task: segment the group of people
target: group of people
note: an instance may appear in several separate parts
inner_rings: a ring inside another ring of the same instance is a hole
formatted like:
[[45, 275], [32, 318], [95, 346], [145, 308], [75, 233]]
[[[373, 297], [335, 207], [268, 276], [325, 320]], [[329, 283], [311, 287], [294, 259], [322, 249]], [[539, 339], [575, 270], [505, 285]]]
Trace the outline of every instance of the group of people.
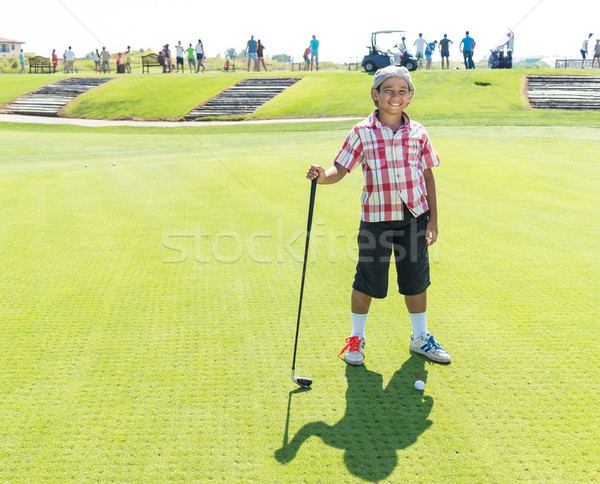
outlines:
[[319, 69], [319, 59], [318, 52], [320, 41], [315, 37], [317, 36], [313, 35], [308, 47], [305, 50], [303, 54], [303, 59], [305, 63], [304, 68], [305, 71], [311, 70], [312, 71], [316, 64], [316, 71], [320, 70]]
[[[247, 57], [247, 70], [250, 71], [250, 65], [253, 64], [253, 71], [260, 71], [261, 64], [265, 71], [267, 71], [264, 58], [264, 49], [266, 48], [260, 39], [255, 40], [253, 35], [252, 34], [246, 45], [244, 53]], [[306, 71], [315, 69], [319, 71], [319, 57], [318, 53], [320, 41], [316, 39], [316, 35], [312, 35], [309, 45], [305, 50], [303, 54], [303, 58], [305, 63], [304, 68]]]
[[[582, 46], [580, 50], [582, 57], [581, 68], [584, 68], [585, 61], [587, 57], [589, 45], [589, 40], [593, 37], [594, 33], [589, 33], [588, 37], [584, 40]], [[593, 54], [591, 67], [593, 68], [597, 60], [598, 66], [600, 69], [600, 39], [596, 39], [596, 44], [594, 45], [592, 54]]]
[[[70, 45], [67, 50], [65, 50], [62, 57], [63, 69], [63, 73], [73, 73], [75, 68], [75, 61], [76, 57]], [[51, 56], [51, 61], [53, 68], [53, 72], [56, 73], [59, 63], [59, 59], [56, 53], [56, 49], [53, 49]]]
[[[102, 46], [102, 50], [100, 53], [97, 48], [92, 56], [94, 61], [95, 71], [97, 73], [110, 73], [110, 55], [106, 48]], [[130, 46], [127, 46], [125, 53], [119, 52], [116, 61], [117, 73], [131, 73], [131, 59], [132, 55]]]
[[176, 59], [176, 64], [172, 64], [172, 57], [169, 44], [165, 44], [158, 57], [158, 61], [163, 67], [163, 73], [180, 72], [185, 73], [184, 61], [186, 57], [190, 73], [205, 72], [205, 66], [204, 62], [205, 58], [204, 47], [200, 38], [198, 42], [194, 48], [191, 42], [186, 50], [179, 40], [178, 43], [175, 47]]
[[253, 65], [253, 71], [260, 71], [260, 66], [262, 65], [266, 73], [267, 69], [264, 58], [264, 50], [266, 47], [262, 44], [261, 40], [255, 40], [252, 34], [251, 37], [247, 42], [244, 53], [247, 57], [247, 69], [249, 73], [250, 69], [251, 62]]
[[[419, 64], [421, 70], [423, 58], [426, 60], [426, 70], [431, 69], [432, 57], [434, 52], [438, 44], [438, 41], [428, 42], [423, 38], [423, 34], [419, 33], [418, 37], [413, 44], [416, 48], [416, 52], [415, 57]], [[466, 69], [475, 69], [475, 65], [473, 59], [473, 55], [476, 43], [470, 35], [468, 30], [465, 36], [460, 43], [460, 49], [463, 54], [464, 61]], [[443, 39], [440, 40], [439, 45], [441, 57], [441, 65], [442, 69], [449, 69], [449, 59], [450, 53], [449, 49], [453, 42], [444, 34]], [[402, 54], [407, 51], [407, 49], [404, 36], [401, 43], [398, 46]], [[509, 40], [513, 39], [509, 32], [509, 35]], [[513, 44], [509, 48], [512, 53]]]

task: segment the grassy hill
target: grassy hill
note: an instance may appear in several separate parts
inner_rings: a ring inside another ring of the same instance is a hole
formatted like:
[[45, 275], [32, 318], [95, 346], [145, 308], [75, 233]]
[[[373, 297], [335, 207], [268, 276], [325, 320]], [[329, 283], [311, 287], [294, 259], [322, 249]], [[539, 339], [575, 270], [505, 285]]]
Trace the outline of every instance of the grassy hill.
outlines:
[[[300, 76], [302, 80], [260, 108], [245, 119], [291, 118], [345, 116], [365, 116], [373, 109], [369, 94], [372, 75], [359, 71], [282, 72], [250, 73], [238, 71], [234, 73], [206, 73], [202, 75], [120, 75], [109, 82], [80, 96], [63, 110], [62, 116], [98, 119], [156, 119], [179, 120], [192, 109], [242, 79], [253, 76]], [[529, 109], [524, 92], [525, 78], [528, 73], [558, 74], [556, 70], [525, 69], [509, 70], [483, 70], [419, 71], [412, 73], [417, 93], [407, 112], [427, 124], [448, 124], [451, 119], [453, 125], [535, 125], [600, 126], [600, 118], [593, 112], [552, 111], [552, 116], [548, 116], [548, 111]], [[21, 94], [59, 78], [51, 75], [29, 76], [3, 75], [0, 79], [0, 102], [4, 103]]]

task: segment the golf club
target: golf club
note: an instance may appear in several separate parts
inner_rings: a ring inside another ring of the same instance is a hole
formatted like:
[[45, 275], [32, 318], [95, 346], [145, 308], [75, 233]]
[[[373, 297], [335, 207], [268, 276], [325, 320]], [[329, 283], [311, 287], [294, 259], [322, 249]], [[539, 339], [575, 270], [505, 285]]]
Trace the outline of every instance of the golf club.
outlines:
[[295, 363], [296, 359], [298, 338], [300, 323], [301, 311], [307, 262], [310, 236], [317, 182], [317, 178], [314, 178], [311, 183], [311, 187], [309, 207], [308, 216], [307, 229], [304, 258], [299, 303], [297, 321], [293, 359], [291, 374], [293, 381], [300, 386], [304, 388], [310, 387], [313, 381], [312, 379], [295, 376]]

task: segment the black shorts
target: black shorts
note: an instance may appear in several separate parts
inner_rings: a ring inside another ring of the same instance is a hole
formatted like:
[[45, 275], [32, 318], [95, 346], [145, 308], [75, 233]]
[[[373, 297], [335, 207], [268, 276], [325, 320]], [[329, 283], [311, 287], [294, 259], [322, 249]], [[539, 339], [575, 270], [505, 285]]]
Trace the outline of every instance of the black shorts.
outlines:
[[177, 62], [178, 66], [179, 64], [183, 65], [184, 64], [184, 60], [183, 57], [177, 57]]
[[387, 296], [390, 262], [394, 261], [396, 266], [398, 289], [400, 294], [407, 295], [417, 295], [423, 293], [430, 284], [430, 276], [428, 252], [428, 247], [426, 241], [426, 228], [428, 220], [429, 211], [416, 218], [405, 208], [405, 220], [389, 222], [361, 222], [358, 236], [359, 256], [353, 288], [362, 293], [375, 298], [383, 298]]

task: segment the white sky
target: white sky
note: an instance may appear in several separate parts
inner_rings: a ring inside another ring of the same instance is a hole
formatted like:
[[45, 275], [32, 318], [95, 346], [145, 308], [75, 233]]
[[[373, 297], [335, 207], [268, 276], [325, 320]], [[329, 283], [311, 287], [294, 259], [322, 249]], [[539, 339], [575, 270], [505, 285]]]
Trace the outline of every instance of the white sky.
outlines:
[[454, 43], [450, 51], [452, 59], [462, 59], [458, 46], [467, 29], [477, 43], [475, 60], [487, 58], [490, 49], [502, 41], [509, 27], [515, 32], [515, 57], [580, 57], [579, 50], [588, 33], [594, 33], [593, 42], [600, 37], [600, 0], [594, 0], [503, 0], [496, 2], [453, 0], [430, 0], [426, 2], [343, 0], [322, 0], [318, 2], [283, 2], [279, 0], [263, 0], [259, 2], [232, 0], [223, 2], [192, 0], [179, 0], [172, 3], [141, 0], [9, 0], [3, 1], [0, 25], [0, 37], [25, 41], [24, 52], [49, 56], [53, 48], [62, 53], [70, 44], [78, 57], [105, 45], [110, 52], [124, 50], [128, 44], [134, 49], [151, 48], [156, 51], [166, 43], [174, 46], [180, 39], [184, 46], [202, 39], [208, 56], [223, 55], [228, 47], [243, 50], [251, 33], [266, 46], [265, 55], [285, 53], [299, 60], [313, 33], [320, 41], [320, 60], [343, 62], [362, 58], [370, 41], [370, 32], [377, 30], [406, 30], [410, 49], [420, 31], [428, 41], [439, 40], [445, 32]]

